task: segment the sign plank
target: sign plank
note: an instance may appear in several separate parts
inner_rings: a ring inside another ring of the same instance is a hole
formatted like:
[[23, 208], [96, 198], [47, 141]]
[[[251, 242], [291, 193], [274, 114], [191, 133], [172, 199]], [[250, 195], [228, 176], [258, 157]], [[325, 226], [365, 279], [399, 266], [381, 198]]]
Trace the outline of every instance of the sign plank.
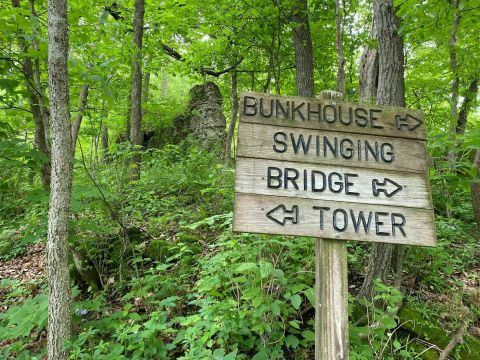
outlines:
[[412, 207], [432, 209], [428, 180], [421, 174], [386, 171], [327, 165], [318, 165], [252, 158], [237, 158], [236, 171], [235, 192], [277, 196], [299, 197], [307, 199], [339, 201], [372, 204]]
[[426, 173], [428, 168], [425, 142], [420, 140], [410, 140], [399, 138], [391, 138], [382, 136], [362, 135], [350, 133], [338, 133], [320, 130], [290, 128], [259, 124], [247, 123], [240, 123], [238, 130], [238, 156], [325, 164], [413, 172]]
[[357, 104], [340, 101], [288, 96], [280, 96], [250, 92], [244, 92], [241, 97], [240, 116], [240, 122], [258, 123], [281, 126], [354, 133], [425, 140], [427, 135], [424, 123], [424, 116], [421, 111], [389, 106], [382, 106], [367, 104]]
[[235, 198], [235, 213], [233, 225], [233, 231], [286, 235], [319, 237], [342, 240], [351, 240], [390, 243], [426, 246], [434, 246], [436, 241], [433, 210], [425, 209], [391, 206], [360, 204], [348, 202], [333, 201], [236, 193]]

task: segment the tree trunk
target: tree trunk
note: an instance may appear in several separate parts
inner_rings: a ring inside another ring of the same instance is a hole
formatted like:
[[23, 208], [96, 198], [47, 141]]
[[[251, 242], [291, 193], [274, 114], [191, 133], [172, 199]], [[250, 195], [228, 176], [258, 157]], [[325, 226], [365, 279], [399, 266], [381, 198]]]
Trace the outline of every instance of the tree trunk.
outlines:
[[[33, 73], [35, 85], [39, 101], [39, 104], [43, 121], [43, 125], [45, 133], [45, 140], [48, 152], [50, 149], [50, 128], [48, 116], [48, 112], [46, 108], [45, 101], [45, 97], [41, 81], [40, 60], [37, 56], [34, 61], [34, 68]], [[39, 51], [39, 46], [36, 37], [39, 36], [38, 25], [35, 25], [32, 43], [32, 47], [34, 51]], [[32, 17], [36, 18], [37, 16], [34, 4], [34, 0], [30, 0], [30, 12]]]
[[476, 176], [473, 180], [475, 181], [471, 183], [472, 202], [473, 206], [474, 214], [477, 226], [480, 231], [480, 149], [477, 149], [476, 152], [473, 164], [476, 171]]
[[71, 334], [71, 297], [69, 281], [68, 258], [68, 226], [72, 181], [72, 148], [71, 129], [69, 108], [68, 71], [68, 28], [67, 5], [66, 0], [48, 0], [48, 65], [52, 142], [52, 167], [51, 190], [48, 219], [47, 264], [49, 291], [48, 304], [48, 329], [47, 340], [48, 358], [54, 360], [67, 359], [68, 356], [63, 347]]
[[[374, 14], [373, 19], [377, 36], [378, 46], [378, 57], [379, 71], [377, 95], [377, 104], [382, 105], [405, 106], [404, 75], [404, 64], [403, 41], [401, 37], [398, 33], [399, 25], [399, 20], [396, 16], [392, 0], [374, 0]], [[379, 243], [374, 243], [370, 254], [367, 273], [358, 296], [370, 298], [374, 288], [374, 280], [379, 279], [385, 283], [391, 266], [393, 253], [396, 257], [395, 262], [397, 270], [402, 268], [399, 263], [403, 257], [403, 247], [395, 249], [394, 245]]]
[[296, 90], [297, 96], [307, 96], [314, 97], [313, 57], [311, 35], [309, 26], [308, 9], [308, 5], [307, 0], [295, 0], [293, 11], [293, 20], [296, 24], [293, 30], [293, 41], [295, 53], [296, 77]]
[[[458, 107], [459, 89], [459, 83], [460, 81], [458, 73], [458, 63], [456, 50], [457, 34], [459, 23], [460, 23], [459, 0], [452, 0], [452, 5], [454, 8], [454, 16], [449, 41], [449, 49], [450, 67], [453, 75], [451, 91], [451, 111], [452, 121], [455, 121], [457, 118]], [[455, 134], [455, 128], [456, 127], [452, 126], [452, 133]]]
[[108, 134], [108, 130], [107, 126], [104, 124], [102, 125], [101, 134], [101, 147], [102, 151], [101, 153], [102, 163], [104, 164], [108, 164], [109, 160], [109, 145]]
[[151, 74], [149, 73], [151, 72], [147, 72], [144, 77], [143, 85], [142, 98], [142, 102], [144, 103], [148, 102], [149, 96], [149, 92], [150, 86], [149, 88]]
[[336, 0], [336, 46], [338, 61], [338, 67], [336, 85], [336, 91], [341, 93], [345, 95], [345, 62], [343, 50], [343, 28], [342, 11], [341, 7], [340, 0]]
[[[371, 103], [375, 102], [377, 92], [379, 71], [378, 56], [378, 50], [375, 48], [370, 48], [367, 44], [363, 51], [360, 59], [359, 74], [359, 98], [361, 102]], [[373, 21], [370, 33], [370, 38], [376, 39], [376, 33], [374, 19], [371, 21]]]
[[474, 79], [470, 84], [464, 97], [464, 100], [460, 109], [458, 116], [456, 127], [456, 133], [464, 135], [466, 127], [468, 115], [470, 111], [472, 103], [476, 98], [478, 93], [479, 85], [479, 79]]
[[232, 113], [231, 120], [228, 131], [226, 141], [225, 150], [225, 154], [227, 159], [231, 158], [231, 149], [232, 141], [236, 125], [237, 117], [239, 106], [238, 94], [237, 89], [237, 74], [236, 70], [232, 70]]
[[[28, 46], [25, 40], [24, 34], [18, 29], [17, 36], [20, 50], [25, 56], [22, 67], [24, 76], [25, 77], [27, 90], [29, 94], [29, 101], [35, 127], [34, 130], [34, 142], [36, 149], [44, 154], [48, 160], [41, 164], [40, 171], [40, 175], [42, 184], [45, 189], [49, 189], [50, 185], [51, 172], [50, 153], [45, 135], [44, 123], [38, 90], [35, 86], [34, 71], [32, 61], [27, 55], [28, 50]], [[20, 0], [12, 0], [13, 7], [20, 8]]]
[[140, 148], [143, 142], [142, 129], [141, 131], [142, 121], [142, 67], [141, 63], [142, 59], [141, 53], [142, 49], [143, 27], [144, 23], [145, 4], [145, 0], [135, 0], [134, 7], [133, 32], [134, 51], [133, 60], [132, 88], [131, 91], [131, 108], [130, 131], [130, 142], [136, 147], [133, 154], [131, 161], [132, 166], [131, 171], [131, 176], [132, 180], [138, 180], [140, 177], [140, 165], [141, 159]]
[[[454, 13], [452, 27], [449, 40], [449, 51], [450, 69], [452, 73], [451, 92], [450, 106], [451, 120], [449, 123], [450, 129], [450, 138], [453, 144], [447, 155], [449, 161], [452, 169], [456, 159], [456, 135], [458, 116], [458, 109], [459, 91], [460, 81], [458, 69], [457, 49], [456, 48], [458, 27], [460, 22], [459, 0], [452, 0], [451, 3], [454, 9]], [[451, 210], [448, 204], [446, 209], [447, 213], [447, 217], [451, 218]], [[448, 193], [444, 195], [450, 199], [450, 194]]]
[[72, 157], [75, 153], [76, 144], [80, 127], [82, 122], [83, 116], [87, 101], [88, 97], [88, 93], [89, 85], [83, 85], [80, 90], [78, 106], [76, 119], [72, 125], [71, 133], [72, 141]]

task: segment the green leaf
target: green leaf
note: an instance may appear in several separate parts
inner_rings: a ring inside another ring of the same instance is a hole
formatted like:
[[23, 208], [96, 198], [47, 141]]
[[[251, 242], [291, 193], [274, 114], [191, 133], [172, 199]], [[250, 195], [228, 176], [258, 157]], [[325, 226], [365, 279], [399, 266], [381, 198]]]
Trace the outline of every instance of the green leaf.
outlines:
[[299, 341], [297, 337], [293, 335], [288, 335], [285, 340], [285, 344], [289, 347], [293, 348], [297, 348], [299, 344]]
[[294, 295], [290, 297], [290, 301], [293, 307], [297, 310], [298, 310], [302, 302], [302, 301], [301, 297], [297, 294]]
[[309, 301], [312, 306], [315, 307], [315, 296], [314, 289], [313, 287], [304, 291], [304, 294]]
[[236, 270], [238, 272], [247, 272], [257, 268], [257, 264], [250, 262], [246, 262], [248, 263], [243, 263], [238, 266]]
[[260, 351], [255, 354], [252, 358], [252, 360], [268, 360], [268, 356], [267, 352], [265, 348], [262, 348]]
[[301, 333], [305, 340], [307, 340], [309, 342], [314, 342], [315, 340], [315, 335], [313, 331], [309, 330], [306, 330]]
[[260, 264], [260, 273], [262, 278], [265, 278], [272, 274], [274, 270], [273, 264], [272, 264], [269, 262], [261, 261]]
[[300, 329], [300, 327], [297, 321], [291, 320], [293, 321], [290, 321], [287, 323], [291, 326], [296, 329]]

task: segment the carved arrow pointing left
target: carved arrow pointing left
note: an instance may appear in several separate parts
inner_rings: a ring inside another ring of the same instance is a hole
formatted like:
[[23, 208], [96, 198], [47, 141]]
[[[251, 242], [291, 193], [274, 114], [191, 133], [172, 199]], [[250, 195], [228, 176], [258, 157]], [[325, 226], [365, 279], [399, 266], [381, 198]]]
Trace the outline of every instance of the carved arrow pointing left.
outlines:
[[292, 224], [298, 224], [298, 214], [299, 212], [298, 205], [293, 205], [291, 210], [287, 210], [286, 206], [283, 204], [281, 204], [266, 213], [266, 217], [280, 225], [284, 226], [287, 220], [291, 220]]

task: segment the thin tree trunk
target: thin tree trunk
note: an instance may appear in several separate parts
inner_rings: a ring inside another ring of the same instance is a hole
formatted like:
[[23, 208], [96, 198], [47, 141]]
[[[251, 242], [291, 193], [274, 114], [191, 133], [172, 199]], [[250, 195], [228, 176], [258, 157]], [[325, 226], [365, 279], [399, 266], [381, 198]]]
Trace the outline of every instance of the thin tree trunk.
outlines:
[[143, 103], [147, 103], [149, 98], [149, 89], [150, 79], [151, 75], [150, 72], [146, 72], [144, 77], [142, 95], [142, 101]]
[[87, 101], [88, 97], [88, 93], [89, 85], [82, 85], [79, 96], [78, 107], [77, 111], [78, 111], [77, 115], [73, 124], [72, 125], [71, 133], [72, 141], [72, 157], [75, 153], [76, 144], [80, 127], [83, 119], [83, 116]]
[[[452, 0], [452, 5], [454, 8], [454, 15], [452, 27], [449, 40], [449, 50], [450, 66], [453, 76], [451, 90], [451, 111], [452, 121], [455, 121], [457, 118], [458, 109], [459, 89], [459, 83], [458, 64], [456, 48], [457, 37], [457, 33], [460, 21], [459, 0]], [[452, 126], [452, 133], [455, 134], [455, 126]]]
[[308, 13], [308, 5], [307, 0], [295, 0], [293, 11], [293, 20], [296, 24], [293, 30], [293, 41], [295, 53], [296, 77], [296, 92], [298, 96], [307, 96], [314, 97], [313, 57], [311, 35], [310, 31]]
[[145, 0], [135, 0], [134, 7], [133, 34], [134, 49], [133, 62], [132, 88], [131, 91], [131, 107], [130, 130], [130, 140], [132, 145], [136, 146], [135, 152], [131, 160], [132, 167], [131, 170], [131, 176], [132, 180], [138, 180], [140, 177], [140, 168], [141, 156], [139, 147], [143, 144], [143, 138], [141, 129], [142, 123], [142, 55], [141, 57], [145, 6]]
[[340, 0], [336, 0], [336, 46], [338, 61], [338, 69], [336, 83], [336, 91], [341, 93], [345, 95], [345, 62], [343, 48], [343, 26], [342, 11], [341, 7]]
[[232, 72], [232, 113], [231, 120], [228, 131], [227, 136], [226, 142], [225, 153], [227, 159], [231, 158], [231, 149], [232, 141], [236, 125], [237, 117], [239, 106], [237, 86], [237, 73], [235, 69]]
[[48, 222], [47, 263], [49, 291], [48, 302], [48, 322], [47, 341], [48, 359], [59, 360], [67, 359], [68, 355], [64, 349], [65, 342], [69, 339], [71, 332], [71, 299], [68, 264], [68, 226], [72, 180], [72, 158], [71, 153], [72, 145], [69, 106], [68, 73], [68, 27], [67, 0], [48, 0], [47, 6], [48, 12], [48, 66], [52, 140], [52, 172]]
[[[29, 94], [29, 101], [35, 127], [34, 130], [34, 143], [36, 148], [46, 156], [47, 160], [40, 166], [40, 175], [42, 184], [45, 189], [49, 189], [50, 185], [51, 171], [51, 166], [50, 153], [45, 135], [45, 131], [40, 102], [38, 89], [35, 86], [34, 71], [32, 61], [27, 55], [28, 50], [28, 46], [25, 40], [24, 34], [19, 30], [17, 30], [17, 36], [20, 50], [25, 56], [22, 68], [26, 83], [27, 90]], [[13, 7], [20, 8], [20, 0], [12, 0]]]
[[[451, 120], [449, 121], [450, 131], [450, 138], [452, 142], [452, 146], [448, 152], [447, 157], [452, 168], [456, 159], [456, 135], [458, 116], [458, 110], [459, 92], [460, 80], [458, 68], [457, 49], [456, 50], [458, 28], [460, 23], [460, 17], [459, 4], [460, 0], [452, 0], [451, 4], [454, 10], [453, 22], [448, 45], [449, 45], [449, 51], [450, 69], [452, 73], [451, 92], [450, 106]], [[452, 215], [450, 206], [447, 203], [446, 208], [447, 217], [450, 218]], [[445, 196], [447, 199], [451, 199], [451, 195], [446, 191]]]
[[102, 125], [101, 134], [101, 147], [102, 151], [101, 153], [102, 163], [106, 165], [109, 161], [109, 145], [108, 134], [108, 130], [107, 126], [104, 124]]
[[[402, 37], [398, 34], [399, 24], [399, 20], [396, 16], [392, 0], [374, 0], [374, 21], [378, 44], [378, 57], [379, 71], [377, 95], [377, 105], [384, 105], [405, 106], [404, 75], [404, 64], [403, 41]], [[368, 269], [361, 289], [358, 296], [363, 297], [370, 298], [373, 292], [375, 279], [379, 279], [385, 283], [391, 266], [393, 253], [396, 257], [395, 261], [397, 269], [401, 268], [399, 264], [403, 257], [403, 247], [395, 249], [393, 244], [374, 243], [369, 258]]]
[[473, 165], [476, 170], [476, 177], [472, 180], [475, 180], [471, 183], [472, 205], [473, 203], [474, 216], [476, 221], [477, 227], [480, 231], [480, 149], [477, 149], [475, 155]]
[[[45, 140], [48, 152], [50, 149], [50, 128], [48, 116], [48, 112], [45, 103], [45, 97], [41, 81], [40, 60], [37, 56], [34, 61], [34, 66], [33, 73], [35, 85], [37, 92], [39, 103], [41, 113], [43, 121], [43, 125], [45, 133]], [[32, 47], [34, 51], [39, 51], [39, 46], [36, 37], [39, 36], [38, 25], [34, 26], [34, 31], [32, 43]], [[37, 16], [35, 9], [34, 0], [30, 0], [30, 12], [32, 17], [36, 18]]]
[[464, 100], [460, 109], [458, 116], [456, 127], [456, 134], [464, 134], [466, 128], [468, 116], [473, 102], [476, 98], [478, 93], [479, 87], [479, 79], [475, 79], [471, 81], [469, 86], [464, 97]]

